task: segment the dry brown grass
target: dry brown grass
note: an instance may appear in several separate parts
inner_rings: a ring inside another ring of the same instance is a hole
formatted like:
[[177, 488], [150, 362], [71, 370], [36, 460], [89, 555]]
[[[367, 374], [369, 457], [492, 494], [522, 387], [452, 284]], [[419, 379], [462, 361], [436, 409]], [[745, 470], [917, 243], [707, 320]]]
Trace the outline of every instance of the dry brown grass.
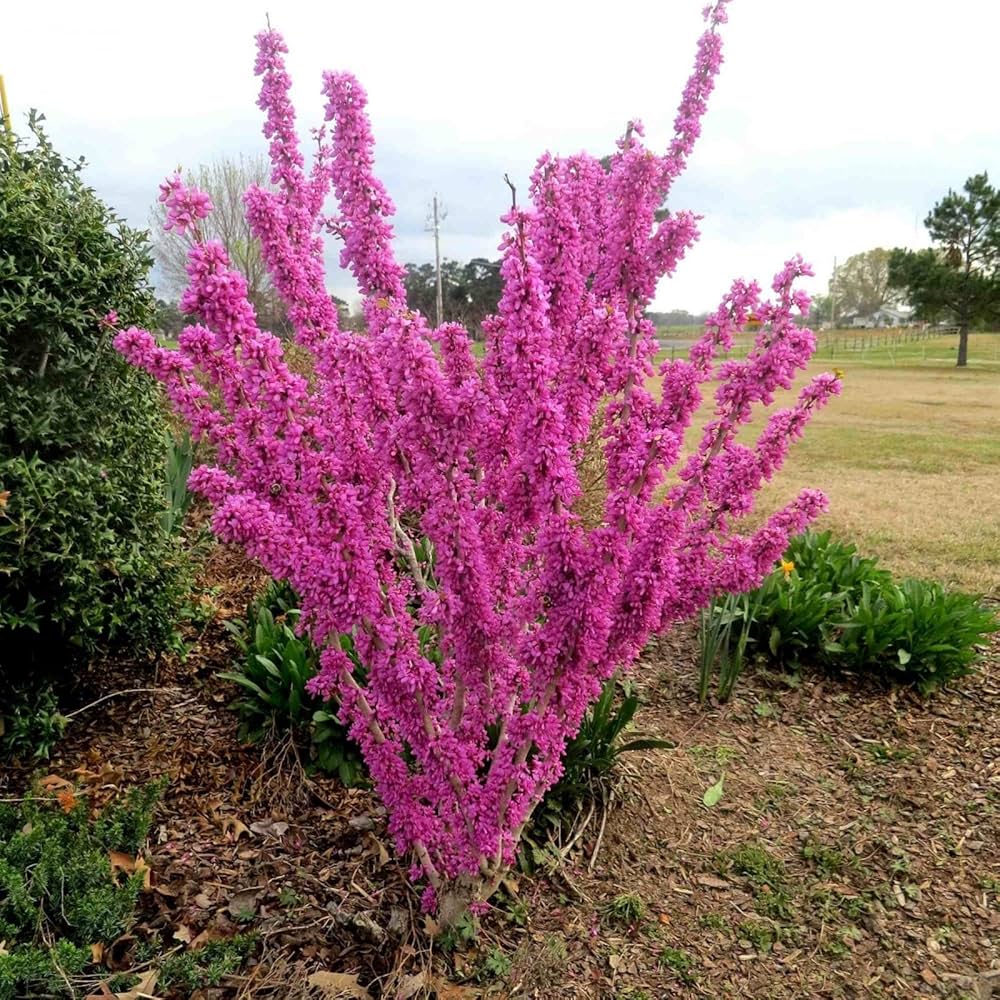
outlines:
[[829, 495], [831, 509], [819, 524], [880, 557], [887, 567], [902, 574], [932, 578], [974, 591], [1000, 595], [1000, 374], [983, 370], [876, 368], [847, 366], [843, 395], [816, 418], [805, 439], [795, 447], [779, 480], [764, 491], [762, 504], [778, 502], [805, 485], [816, 485]]
[[[760, 509], [765, 512], [792, 498], [799, 489], [809, 486], [823, 489], [830, 497], [830, 510], [816, 526], [856, 543], [866, 554], [878, 555], [885, 566], [901, 574], [931, 578], [973, 591], [1000, 597], [1000, 372], [988, 363], [975, 367], [977, 344], [972, 344], [973, 367], [963, 370], [944, 366], [875, 366], [868, 362], [835, 361], [845, 372], [843, 395], [816, 416], [803, 441], [795, 445], [783, 470], [761, 495]], [[760, 416], [750, 429], [749, 439], [764, 425]], [[810, 375], [826, 369], [828, 362], [813, 364]], [[696, 421], [690, 441], [700, 432], [701, 421]], [[789, 393], [775, 404], [790, 405]]]

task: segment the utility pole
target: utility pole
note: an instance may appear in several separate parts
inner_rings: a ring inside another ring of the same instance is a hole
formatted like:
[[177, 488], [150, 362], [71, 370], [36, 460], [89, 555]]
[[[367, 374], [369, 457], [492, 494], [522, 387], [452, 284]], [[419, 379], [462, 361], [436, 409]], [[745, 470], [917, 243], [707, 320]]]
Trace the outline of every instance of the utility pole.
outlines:
[[9, 109], [3, 75], [0, 73], [0, 114], [2, 114], [3, 124], [9, 134], [12, 130]]
[[831, 283], [830, 306], [830, 314], [831, 330], [836, 328], [836, 288], [837, 266], [837, 258], [835, 255], [833, 266], [833, 277]]
[[434, 233], [435, 250], [436, 296], [436, 326], [440, 327], [443, 321], [443, 301], [442, 278], [440, 251], [440, 230], [441, 224], [447, 216], [447, 211], [439, 203], [438, 196], [434, 194], [432, 204], [432, 211], [427, 228]]

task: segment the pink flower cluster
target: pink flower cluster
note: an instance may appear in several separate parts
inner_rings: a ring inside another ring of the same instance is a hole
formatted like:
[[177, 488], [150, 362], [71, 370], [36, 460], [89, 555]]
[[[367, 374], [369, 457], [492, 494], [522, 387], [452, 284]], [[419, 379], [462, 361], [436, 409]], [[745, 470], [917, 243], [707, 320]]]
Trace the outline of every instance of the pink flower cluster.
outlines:
[[[510, 208], [502, 248], [504, 289], [497, 314], [486, 322], [486, 358], [476, 358], [468, 332], [453, 323], [436, 329], [406, 306], [401, 267], [392, 254], [392, 203], [374, 173], [374, 147], [363, 88], [347, 74], [325, 74], [326, 118], [309, 173], [299, 147], [281, 36], [270, 30], [259, 35], [257, 64], [275, 187], [247, 192], [247, 214], [300, 341], [316, 358], [309, 381], [289, 370], [278, 339], [259, 328], [242, 279], [219, 244], [194, 240], [182, 308], [199, 320], [181, 333], [177, 352], [159, 348], [150, 333], [132, 328], [117, 335], [118, 350], [161, 380], [196, 436], [212, 443], [216, 461], [193, 472], [190, 484], [214, 504], [214, 530], [294, 586], [302, 601], [302, 625], [323, 650], [315, 690], [336, 697], [387, 808], [397, 848], [415, 857], [414, 875], [428, 880], [428, 904], [459, 886], [480, 903], [512, 854], [533, 808], [560, 775], [562, 751], [607, 677], [633, 661], [651, 634], [693, 614], [719, 592], [756, 586], [786, 546], [826, 505], [822, 494], [808, 490], [753, 531], [745, 528], [757, 490], [779, 470], [789, 444], [840, 385], [828, 374], [811, 380], [791, 407], [773, 412], [754, 446], [737, 439], [756, 406], [769, 406], [807, 365], [815, 338], [795, 320], [809, 303], [794, 281], [809, 271], [799, 258], [787, 262], [766, 299], [757, 284], [735, 281], [687, 358], [655, 365], [655, 330], [644, 314], [660, 278], [672, 272], [697, 235], [697, 216], [660, 209], [692, 149], [719, 64], [726, 0], [713, 5], [665, 155], [645, 148], [640, 123], [631, 122], [609, 163], [582, 155], [539, 158], [526, 204]], [[324, 283], [322, 232], [334, 232], [364, 296], [366, 332], [341, 330]], [[581, 452], [596, 430], [607, 468], [603, 514], [586, 524], [578, 513]], [[206, 200], [174, 179], [163, 187], [171, 225], [185, 228], [207, 212]], [[715, 385], [713, 415], [687, 453], [683, 442], [709, 383]], [[752, 316], [762, 323], [748, 357], [719, 361]], [[366, 670], [357, 675], [338, 638], [347, 634]], [[335, 217], [320, 214], [331, 189], [340, 207]]]
[[159, 201], [166, 206], [167, 212], [164, 228], [168, 231], [175, 230], [181, 234], [197, 226], [197, 222], [207, 217], [213, 209], [209, 196], [196, 188], [185, 185], [179, 174], [175, 174], [161, 183]]

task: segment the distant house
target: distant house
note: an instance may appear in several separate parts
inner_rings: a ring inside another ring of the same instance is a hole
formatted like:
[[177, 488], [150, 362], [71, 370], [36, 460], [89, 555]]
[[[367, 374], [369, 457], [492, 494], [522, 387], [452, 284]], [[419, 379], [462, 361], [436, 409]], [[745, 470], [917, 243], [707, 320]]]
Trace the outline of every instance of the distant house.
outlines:
[[858, 314], [849, 318], [849, 324], [851, 328], [864, 329], [894, 328], [915, 325], [914, 310], [908, 306], [884, 306], [872, 314]]

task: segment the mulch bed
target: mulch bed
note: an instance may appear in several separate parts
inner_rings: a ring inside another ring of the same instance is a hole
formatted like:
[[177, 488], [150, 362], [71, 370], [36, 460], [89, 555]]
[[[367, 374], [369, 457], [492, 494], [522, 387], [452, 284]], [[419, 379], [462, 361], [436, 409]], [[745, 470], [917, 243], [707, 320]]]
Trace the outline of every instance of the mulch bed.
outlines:
[[[176, 949], [249, 931], [260, 936], [255, 958], [242, 973], [197, 997], [335, 997], [352, 979], [307, 982], [319, 970], [357, 977], [357, 996], [466, 1000], [482, 996], [640, 1000], [679, 996], [778, 998], [988, 998], [1000, 994], [1000, 647], [994, 645], [979, 673], [930, 700], [848, 679], [747, 675], [726, 706], [697, 706], [694, 634], [685, 626], [648, 648], [634, 676], [646, 702], [637, 718], [641, 731], [673, 740], [676, 747], [632, 754], [608, 814], [595, 816], [573, 853], [558, 867], [539, 854], [532, 875], [514, 873], [475, 943], [448, 952], [432, 939], [402, 862], [394, 858], [376, 796], [318, 776], [306, 781], [292, 748], [241, 746], [230, 686], [215, 677], [235, 655], [222, 623], [243, 613], [265, 578], [230, 547], [213, 546], [200, 579], [205, 625], [191, 632], [188, 656], [149, 664], [105, 663], [91, 668], [94, 691], [157, 688], [104, 701], [77, 716], [46, 770], [84, 785], [95, 800], [163, 775], [170, 779], [148, 849], [153, 876], [135, 936], [155, 935]], [[0, 778], [7, 796], [25, 786], [29, 770], [10, 768]], [[724, 775], [723, 797], [709, 808], [702, 795]]]

